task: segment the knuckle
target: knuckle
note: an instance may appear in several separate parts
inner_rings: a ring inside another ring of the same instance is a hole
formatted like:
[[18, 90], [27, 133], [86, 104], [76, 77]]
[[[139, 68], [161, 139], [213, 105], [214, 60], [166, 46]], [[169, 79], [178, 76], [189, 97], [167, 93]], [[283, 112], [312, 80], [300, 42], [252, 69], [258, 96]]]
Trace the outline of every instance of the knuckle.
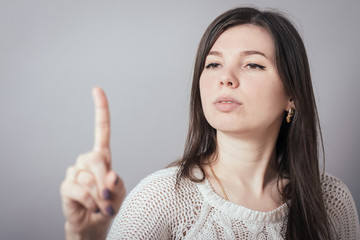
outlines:
[[127, 191], [124, 183], [120, 178], [117, 184], [116, 184], [114, 189], [113, 190], [117, 196], [121, 199], [126, 195], [126, 191]]
[[96, 152], [93, 157], [92, 161], [96, 164], [103, 164], [105, 161], [105, 156], [99, 152]]
[[66, 195], [66, 194], [68, 190], [68, 181], [65, 180], [61, 183], [60, 188], [60, 195], [62, 196]]
[[85, 202], [88, 201], [89, 197], [90, 199], [90, 194], [87, 192], [86, 191], [82, 191], [79, 195], [79, 199], [81, 202]]
[[117, 182], [118, 188], [123, 189], [125, 189], [124, 181], [119, 177], [118, 184]]
[[104, 158], [100, 157], [97, 157], [93, 159], [94, 164], [96, 164], [96, 165], [104, 163]]
[[94, 181], [93, 175], [91, 173], [87, 172], [84, 172], [79, 175], [79, 182], [90, 187], [93, 185]]
[[93, 177], [87, 177], [84, 181], [85, 184], [90, 187], [94, 185], [94, 181]]
[[96, 153], [92, 152], [87, 152], [89, 153], [85, 153], [78, 156], [76, 161], [76, 165], [82, 167], [86, 166], [92, 162], [95, 157]]

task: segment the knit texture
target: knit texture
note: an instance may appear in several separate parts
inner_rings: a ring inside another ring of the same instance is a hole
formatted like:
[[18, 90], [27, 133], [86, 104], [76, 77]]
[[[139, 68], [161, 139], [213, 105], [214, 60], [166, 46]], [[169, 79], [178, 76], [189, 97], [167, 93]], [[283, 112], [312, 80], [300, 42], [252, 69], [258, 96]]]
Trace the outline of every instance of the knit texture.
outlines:
[[[215, 193], [207, 180], [200, 183], [195, 183], [187, 179], [182, 179], [175, 189], [177, 168], [173, 167], [155, 172], [144, 179], [129, 193], [113, 223], [106, 239], [229, 239], [284, 239], [286, 230], [288, 208], [285, 203], [273, 211], [265, 212], [255, 211], [230, 202], [223, 199]], [[332, 176], [325, 174], [322, 180], [322, 184], [327, 212], [334, 224], [338, 239], [355, 240], [360, 239], [359, 220], [353, 198], [344, 183]]]

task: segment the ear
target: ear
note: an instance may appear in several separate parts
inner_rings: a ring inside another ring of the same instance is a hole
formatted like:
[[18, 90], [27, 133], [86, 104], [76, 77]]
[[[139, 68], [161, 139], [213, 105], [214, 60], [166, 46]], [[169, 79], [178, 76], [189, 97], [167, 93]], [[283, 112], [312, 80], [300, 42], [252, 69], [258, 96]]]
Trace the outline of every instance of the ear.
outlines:
[[286, 109], [284, 110], [289, 111], [290, 109], [291, 108], [297, 109], [296, 108], [292, 97], [290, 97], [286, 105]]

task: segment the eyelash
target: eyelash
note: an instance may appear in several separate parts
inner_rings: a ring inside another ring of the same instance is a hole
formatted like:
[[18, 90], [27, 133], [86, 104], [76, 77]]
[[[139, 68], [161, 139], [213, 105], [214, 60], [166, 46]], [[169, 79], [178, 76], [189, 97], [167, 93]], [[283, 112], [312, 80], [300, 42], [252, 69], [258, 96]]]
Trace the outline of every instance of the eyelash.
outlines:
[[[263, 70], [267, 67], [258, 64], [252, 63], [250, 63], [246, 65], [247, 68], [251, 70]], [[217, 63], [211, 63], [205, 66], [207, 67], [204, 68], [208, 69], [213, 68], [217, 68], [221, 65]]]
[[263, 70], [267, 67], [258, 64], [252, 63], [250, 63], [246, 65], [247, 68], [251, 70], [255, 70], [260, 69], [258, 70]]
[[217, 68], [221, 65], [216, 63], [215, 63], [211, 63], [209, 64], [205, 67], [206, 69], [213, 68]]

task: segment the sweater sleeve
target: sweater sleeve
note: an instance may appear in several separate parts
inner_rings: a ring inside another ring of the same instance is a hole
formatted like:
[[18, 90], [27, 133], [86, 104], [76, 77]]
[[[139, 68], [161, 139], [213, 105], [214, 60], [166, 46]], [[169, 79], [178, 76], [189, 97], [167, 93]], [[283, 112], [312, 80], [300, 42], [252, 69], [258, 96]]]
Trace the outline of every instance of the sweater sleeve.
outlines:
[[166, 169], [149, 176], [142, 180], [129, 194], [123, 203], [118, 214], [115, 218], [106, 239], [170, 239], [170, 232], [169, 223], [171, 215], [169, 206], [174, 190], [175, 185], [173, 177], [169, 175], [169, 171]]
[[325, 206], [330, 219], [332, 223], [338, 239], [345, 240], [360, 240], [360, 232], [359, 219], [355, 203], [351, 194], [349, 190], [345, 184], [340, 180], [330, 175], [325, 174], [323, 180], [323, 186]]

